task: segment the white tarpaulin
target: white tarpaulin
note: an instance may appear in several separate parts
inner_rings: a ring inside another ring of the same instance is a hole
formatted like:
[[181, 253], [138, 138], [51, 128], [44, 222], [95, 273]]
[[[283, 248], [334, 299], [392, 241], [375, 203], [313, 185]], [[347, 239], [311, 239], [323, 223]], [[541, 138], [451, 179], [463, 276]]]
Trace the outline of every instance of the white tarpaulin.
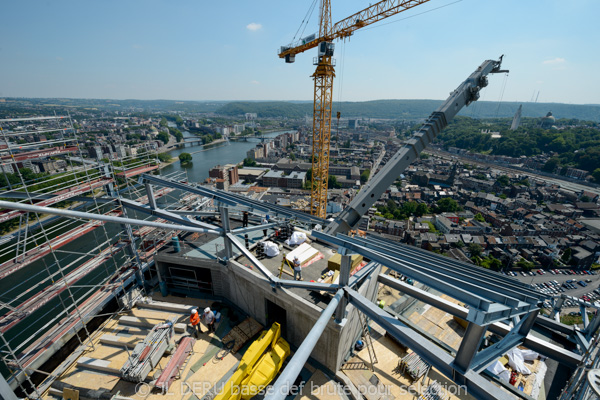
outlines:
[[525, 375], [531, 374], [531, 371], [525, 366], [524, 362], [524, 358], [522, 353], [520, 349], [514, 348], [507, 352], [507, 355], [509, 359], [509, 364], [513, 370], [514, 370]]
[[508, 382], [509, 382], [510, 378], [510, 372], [503, 365], [500, 361], [497, 360], [487, 368], [487, 370], [498, 376], [501, 380]]
[[285, 241], [287, 245], [298, 245], [303, 243], [306, 241], [307, 237], [305, 233], [296, 231], [292, 234], [290, 238]]
[[264, 246], [265, 254], [269, 257], [274, 257], [280, 254], [280, 252], [278, 246], [274, 243], [270, 241], [266, 241], [265, 243], [264, 241]]
[[539, 354], [538, 353], [528, 349], [526, 350], [520, 350], [524, 360], [529, 361], [536, 360], [539, 356]]

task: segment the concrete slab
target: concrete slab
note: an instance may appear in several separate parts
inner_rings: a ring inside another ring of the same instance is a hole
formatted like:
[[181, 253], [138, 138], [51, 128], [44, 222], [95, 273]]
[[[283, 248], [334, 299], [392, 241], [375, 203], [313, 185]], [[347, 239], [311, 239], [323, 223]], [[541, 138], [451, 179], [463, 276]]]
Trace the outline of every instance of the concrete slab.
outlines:
[[82, 356], [77, 362], [77, 366], [81, 368], [85, 368], [110, 374], [115, 375], [120, 375], [120, 371], [118, 369], [109, 367], [111, 363], [110, 361], [91, 358]]
[[[130, 316], [122, 316], [119, 320], [119, 324], [126, 325], [141, 327], [150, 328], [159, 323], [165, 320], [154, 319], [150, 320], [150, 319], [143, 320], [139, 318]], [[176, 323], [174, 326], [175, 331], [181, 333], [186, 332], [187, 328], [187, 324], [183, 323]]]

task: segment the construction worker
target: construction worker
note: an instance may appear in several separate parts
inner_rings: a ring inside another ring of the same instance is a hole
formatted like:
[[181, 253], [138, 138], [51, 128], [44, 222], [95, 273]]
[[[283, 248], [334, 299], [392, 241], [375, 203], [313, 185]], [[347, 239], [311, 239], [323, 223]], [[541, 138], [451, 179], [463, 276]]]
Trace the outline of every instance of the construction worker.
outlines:
[[293, 261], [294, 267], [293, 265], [294, 273], [294, 280], [302, 280], [302, 277], [301, 264], [297, 256], [295, 256]]
[[208, 327], [208, 332], [214, 332], [215, 330], [214, 324], [216, 319], [214, 314], [209, 307], [208, 307], [204, 309], [204, 312], [203, 316], [204, 324]]
[[199, 311], [195, 308], [191, 310], [190, 323], [192, 326], [192, 330], [194, 331], [194, 335], [197, 339], [199, 337], [199, 333], [203, 333], [200, 324], [200, 318], [198, 312]]

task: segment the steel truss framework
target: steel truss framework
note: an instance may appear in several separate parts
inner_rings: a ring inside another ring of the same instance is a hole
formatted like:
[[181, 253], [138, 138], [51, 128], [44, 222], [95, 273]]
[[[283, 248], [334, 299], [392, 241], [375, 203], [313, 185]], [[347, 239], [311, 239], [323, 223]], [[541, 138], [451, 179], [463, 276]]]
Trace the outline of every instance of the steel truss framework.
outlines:
[[[229, 213], [236, 210], [249, 210], [255, 214], [269, 213], [287, 222], [294, 220], [310, 224], [317, 223], [313, 216], [288, 210], [281, 210], [275, 206], [212, 189], [188, 186], [172, 180], [142, 174], [139, 181], [145, 185], [149, 199], [149, 207], [129, 201], [122, 202], [124, 207], [169, 221], [159, 223], [145, 220], [87, 213], [2, 201], [0, 207], [30, 212], [36, 212], [90, 219], [102, 219], [108, 222], [141, 226], [156, 226], [180, 231], [201, 232], [223, 236], [228, 246], [228, 258], [233, 256], [232, 248], [237, 248], [251, 263], [273, 289], [296, 288], [333, 292], [334, 297], [276, 382], [269, 400], [284, 398], [286, 392], [282, 388], [290, 387], [315, 346], [326, 325], [334, 314], [337, 322], [344, 320], [347, 303], [351, 304], [375, 323], [379, 325], [456, 383], [466, 385], [470, 394], [481, 399], [497, 399], [512, 398], [480, 373], [490, 362], [516, 345], [521, 344], [570, 366], [575, 366], [582, 362], [582, 356], [536, 338], [528, 333], [534, 322], [545, 318], [536, 316], [541, 295], [528, 286], [493, 272], [477, 269], [442, 256], [376, 238], [354, 238], [339, 234], [335, 236], [312, 230], [312, 236], [319, 241], [338, 247], [343, 255], [340, 284], [328, 284], [278, 279], [234, 236], [244, 229], [263, 229], [263, 225], [233, 230], [229, 225]], [[468, 309], [446, 301], [437, 296], [385, 275], [376, 277], [380, 282], [425, 302], [469, 321], [467, 331], [458, 352], [454, 356], [413, 330], [393, 315], [381, 309], [358, 293], [355, 287], [376, 270], [377, 265], [383, 265], [421, 282], [467, 304]], [[210, 197], [218, 204], [223, 226], [207, 224], [158, 208], [153, 200], [153, 186], [169, 187]], [[361, 254], [372, 262], [353, 277], [349, 277], [350, 253]], [[501, 341], [490, 347], [480, 350], [482, 338], [487, 330], [505, 337]], [[552, 322], [563, 331], [572, 329], [558, 323]], [[506, 323], [515, 323], [512, 328]]]

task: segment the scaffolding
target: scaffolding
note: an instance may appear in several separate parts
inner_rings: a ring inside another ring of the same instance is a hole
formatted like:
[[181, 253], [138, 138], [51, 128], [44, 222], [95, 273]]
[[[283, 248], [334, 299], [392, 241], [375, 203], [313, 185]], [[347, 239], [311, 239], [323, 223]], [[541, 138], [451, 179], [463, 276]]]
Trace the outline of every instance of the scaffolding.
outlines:
[[[32, 376], [51, 355], [50, 348], [58, 348], [74, 335], [82, 346], [91, 346], [89, 322], [112, 300], [116, 300], [133, 281], [144, 289], [144, 270], [151, 281], [152, 256], [173, 232], [155, 228], [133, 231], [128, 223], [119, 226], [96, 220], [86, 221], [32, 212], [0, 209], [0, 293], [0, 356], [3, 362], [0, 366], [0, 372], [17, 382], [23, 394], [36, 398], [41, 396], [40, 381]], [[124, 207], [121, 200], [129, 200], [145, 206], [149, 201], [142, 186], [136, 182], [138, 175], [158, 171], [160, 164], [155, 146], [134, 156], [115, 151], [109, 159], [88, 157], [84, 149], [86, 145], [98, 147], [98, 143], [87, 142], [79, 136], [69, 115], [41, 117], [0, 119], [0, 190], [2, 197], [16, 203], [83, 211], [110, 217], [125, 217], [148, 218]], [[177, 197], [171, 195], [174, 189], [161, 189], [152, 200], [162, 198], [175, 210], [187, 207]], [[176, 180], [186, 179], [180, 175], [171, 175]], [[145, 240], [150, 234], [152, 241]]]

